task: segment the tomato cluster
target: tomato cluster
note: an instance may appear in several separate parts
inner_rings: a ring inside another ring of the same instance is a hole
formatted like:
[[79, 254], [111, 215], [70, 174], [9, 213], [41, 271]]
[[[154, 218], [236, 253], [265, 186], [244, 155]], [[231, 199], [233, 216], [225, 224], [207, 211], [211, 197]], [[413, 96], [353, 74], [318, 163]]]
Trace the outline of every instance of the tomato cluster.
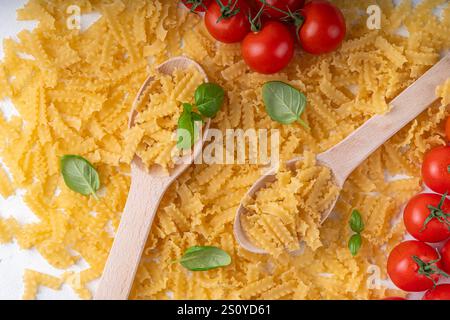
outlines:
[[[403, 242], [396, 246], [391, 252], [388, 259], [387, 271], [393, 283], [402, 290], [413, 292], [418, 292], [428, 290], [423, 296], [423, 300], [450, 300], [450, 284], [435, 285], [440, 278], [450, 278], [450, 202], [447, 197], [450, 192], [450, 145], [433, 148], [425, 154], [421, 170], [423, 182], [435, 193], [422, 193], [415, 196], [408, 202], [404, 210], [403, 217], [406, 230], [417, 240]], [[450, 116], [445, 123], [445, 135], [450, 143]], [[439, 251], [426, 243], [437, 243], [447, 241]]]
[[326, 0], [311, 0], [305, 4], [305, 0], [182, 0], [188, 9], [196, 13], [205, 12], [204, 23], [211, 36], [222, 43], [242, 43], [241, 48], [243, 59], [252, 70], [264, 74], [272, 74], [280, 71], [286, 67], [294, 56], [296, 41], [307, 53], [318, 54], [328, 53], [338, 48], [346, 35], [346, 26], [344, 17], [338, 8]]

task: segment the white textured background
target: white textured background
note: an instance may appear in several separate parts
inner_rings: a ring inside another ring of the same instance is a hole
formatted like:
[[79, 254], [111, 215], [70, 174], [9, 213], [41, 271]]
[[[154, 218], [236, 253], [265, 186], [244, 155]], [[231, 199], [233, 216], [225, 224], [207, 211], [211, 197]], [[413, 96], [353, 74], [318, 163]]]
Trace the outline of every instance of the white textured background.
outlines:
[[[15, 242], [11, 244], [0, 245], [0, 299], [21, 299], [23, 291], [22, 277], [25, 268], [27, 268], [57, 276], [61, 275], [64, 271], [53, 267], [43, 259], [35, 249], [29, 250], [21, 250]], [[16, 21], [16, 10], [25, 4], [28, 0], [0, 0], [0, 60], [3, 59], [3, 49], [2, 42], [4, 38], [11, 37], [15, 38], [16, 34], [25, 28], [30, 29], [34, 28], [35, 22]], [[20, 195], [10, 197], [6, 201], [0, 197], [0, 217], [8, 217], [12, 215], [22, 223], [38, 222], [38, 220], [23, 202]], [[61, 291], [57, 291], [44, 287], [39, 288], [38, 299], [79, 299], [69, 286], [64, 285]], [[0, 101], [0, 108], [8, 118], [17, 113], [10, 101]], [[90, 15], [82, 17], [82, 29], [86, 28], [89, 24], [95, 21], [95, 16]], [[81, 270], [89, 267], [81, 261], [78, 265], [74, 266], [71, 270]], [[95, 288], [95, 281], [91, 286]]]
[[[61, 275], [64, 271], [54, 268], [45, 261], [36, 250], [21, 250], [14, 241], [12, 244], [0, 245], [0, 300], [9, 299], [20, 299], [23, 291], [22, 276], [25, 268], [28, 268], [57, 276]], [[2, 40], [7, 37], [13, 37], [24, 28], [31, 29], [36, 25], [32, 22], [26, 22], [16, 21], [16, 15], [15, 11], [26, 3], [26, 0], [0, 0], [0, 61], [3, 57]], [[20, 194], [5, 200], [0, 197], [0, 217], [4, 218], [12, 215], [22, 223], [36, 222], [37, 218], [33, 214], [23, 203]], [[38, 294], [38, 299], [78, 299], [72, 289], [65, 285], [61, 291], [55, 291], [49, 288], [41, 287]], [[0, 108], [4, 113], [8, 117], [16, 113], [12, 104], [8, 101], [0, 101]], [[97, 17], [90, 16], [82, 18], [82, 28], [86, 27]], [[84, 269], [88, 266], [81, 262], [71, 270], [79, 270]], [[410, 298], [420, 298], [422, 294], [414, 294]], [[414, 0], [414, 4], [420, 2], [420, 0]], [[91, 288], [95, 288], [95, 281]], [[400, 2], [396, 0], [393, 2]]]

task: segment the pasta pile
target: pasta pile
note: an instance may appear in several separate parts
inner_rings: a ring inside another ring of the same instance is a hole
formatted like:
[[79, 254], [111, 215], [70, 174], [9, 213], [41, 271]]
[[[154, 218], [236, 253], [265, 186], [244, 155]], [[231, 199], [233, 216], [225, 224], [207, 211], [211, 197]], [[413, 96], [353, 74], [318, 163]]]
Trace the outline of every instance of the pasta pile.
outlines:
[[[403, 0], [395, 7], [390, 0], [333, 0], [345, 12], [348, 33], [346, 41], [338, 51], [324, 56], [312, 56], [299, 52], [288, 68], [281, 73], [269, 76], [256, 74], [248, 70], [241, 58], [240, 46], [220, 44], [209, 37], [199, 17], [179, 8], [176, 0], [72, 0], [69, 5], [78, 5], [83, 13], [98, 11], [102, 17], [85, 31], [67, 29], [67, 0], [31, 0], [17, 15], [20, 20], [39, 20], [36, 30], [19, 32], [18, 41], [10, 39], [4, 41], [5, 58], [0, 65], [0, 98], [12, 99], [18, 115], [0, 118], [0, 155], [4, 165], [0, 171], [0, 193], [6, 198], [19, 192], [39, 220], [35, 223], [25, 224], [17, 218], [16, 212], [0, 212], [0, 243], [15, 241], [24, 249], [35, 248], [52, 266], [62, 271], [51, 277], [41, 274], [39, 270], [27, 270], [24, 277], [26, 291], [23, 298], [34, 298], [40, 286], [58, 289], [61, 283], [69, 285], [82, 298], [88, 299], [92, 294], [86, 285], [100, 276], [112, 243], [111, 231], [117, 228], [129, 188], [129, 165], [120, 162], [127, 148], [126, 137], [128, 116], [134, 97], [152, 67], [172, 56], [184, 54], [201, 63], [211, 80], [224, 88], [228, 97], [221, 111], [212, 121], [212, 126], [222, 131], [233, 128], [279, 129], [281, 141], [281, 161], [307, 152], [317, 154], [336, 144], [374, 114], [387, 111], [389, 101], [438, 61], [440, 52], [450, 47], [450, 7], [446, 0], [425, 0], [414, 8], [409, 0]], [[373, 299], [404, 293], [384, 287], [386, 254], [405, 235], [402, 223], [396, 223], [402, 204], [421, 188], [419, 169], [423, 153], [433, 147], [445, 144], [441, 122], [449, 113], [450, 81], [437, 91], [442, 98], [384, 145], [353, 173], [343, 189], [332, 219], [328, 219], [319, 230], [321, 246], [315, 249], [307, 246], [302, 256], [292, 256], [284, 252], [277, 256], [252, 254], [239, 247], [234, 240], [232, 226], [236, 208], [247, 190], [261, 174], [258, 165], [193, 165], [171, 186], [161, 203], [135, 281], [131, 297], [135, 299]], [[269, 80], [285, 81], [305, 93], [308, 101], [304, 118], [311, 130], [296, 124], [284, 125], [273, 122], [265, 113], [261, 95], [261, 85]], [[59, 173], [58, 158], [65, 154], [78, 154], [88, 159], [99, 171], [102, 187], [99, 201], [72, 192], [64, 184]], [[194, 245], [215, 245], [227, 251], [232, 257], [232, 264], [225, 268], [192, 273], [172, 261], [179, 259], [186, 248]], [[352, 257], [347, 247], [350, 231], [347, 223], [353, 207], [359, 209], [365, 223], [362, 248], [356, 257]], [[379, 4], [382, 12], [381, 29], [367, 30], [365, 12], [369, 4]], [[80, 272], [66, 270], [83, 261], [89, 266]], [[400, 36], [396, 31], [401, 27], [407, 28], [409, 37]], [[403, 174], [392, 180], [385, 180], [386, 171], [391, 175]], [[439, 18], [432, 11], [440, 4], [442, 13]]]
[[301, 250], [300, 242], [304, 241], [313, 251], [322, 246], [319, 228], [324, 216], [336, 200], [339, 194], [339, 188], [334, 184], [331, 169], [317, 165], [314, 154], [306, 152], [302, 161], [296, 163], [294, 172], [286, 168], [281, 168], [276, 175], [277, 180], [257, 192], [254, 198], [246, 199], [245, 207], [247, 211], [241, 218], [243, 229], [257, 247], [261, 248], [275, 256], [279, 255], [285, 250], [292, 251]]
[[158, 165], [167, 170], [173, 167], [173, 152], [176, 147], [176, 141], [174, 134], [177, 128], [177, 122], [182, 111], [182, 103], [193, 103], [193, 93], [198, 86], [204, 81], [203, 76], [194, 68], [190, 68], [186, 70], [175, 70], [174, 75], [166, 75], [156, 72], [155, 79], [145, 90], [139, 101], [136, 109], [137, 113], [134, 125], [125, 134], [125, 149], [122, 153], [122, 161], [129, 165], [135, 154], [139, 157], [148, 169], [153, 165]]

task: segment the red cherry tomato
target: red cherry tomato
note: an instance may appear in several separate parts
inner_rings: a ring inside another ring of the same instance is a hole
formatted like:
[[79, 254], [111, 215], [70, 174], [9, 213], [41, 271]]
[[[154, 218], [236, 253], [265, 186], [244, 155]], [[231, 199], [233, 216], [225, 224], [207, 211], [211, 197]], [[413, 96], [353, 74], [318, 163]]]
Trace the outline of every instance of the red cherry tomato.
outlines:
[[198, 13], [205, 12], [207, 8], [213, 0], [182, 0], [182, 3], [190, 10], [196, 13]]
[[[441, 217], [444, 221], [446, 218], [445, 214], [450, 213], [450, 201], [437, 194], [423, 193], [415, 196], [410, 200], [405, 208], [403, 218], [407, 231], [415, 238], [421, 241], [434, 243], [446, 240], [450, 235], [449, 225], [437, 219]], [[440, 205], [441, 200], [444, 200], [441, 206]], [[427, 222], [425, 221], [430, 218], [432, 219]], [[430, 209], [431, 206], [436, 209]]]
[[450, 141], [450, 117], [448, 117], [446, 121], [445, 127], [445, 131], [446, 135], [448, 141]]
[[450, 284], [441, 284], [430, 290], [426, 292], [422, 299], [423, 300], [450, 300]]
[[393, 296], [395, 297], [387, 297], [382, 300], [408, 300], [402, 297], [397, 297]]
[[450, 274], [450, 240], [448, 240], [443, 247], [440, 252], [442, 261], [442, 267], [444, 271], [448, 274]]
[[292, 58], [294, 53], [294, 44], [295, 42], [288, 28], [280, 22], [274, 21], [270, 21], [265, 24], [259, 32], [253, 32], [248, 34], [244, 39], [241, 47], [243, 59], [251, 69], [257, 72], [265, 74], [272, 74], [278, 72], [288, 65]]
[[213, 1], [208, 7], [204, 19], [206, 27], [211, 35], [217, 40], [224, 43], [234, 43], [242, 41], [246, 35], [250, 32], [250, 21], [249, 23], [250, 8], [244, 0], [221, 0], [222, 4], [228, 8], [226, 13], [224, 15], [220, 5], [217, 1]]
[[[278, 19], [282, 18], [286, 16], [285, 14], [275, 9], [269, 7], [269, 5], [287, 12], [291, 12], [294, 13], [300, 9], [304, 6], [305, 0], [266, 0], [267, 4], [264, 9], [264, 15], [273, 18]], [[256, 9], [260, 10], [264, 3], [259, 0], [254, 0]]]
[[[439, 281], [440, 274], [430, 269], [434, 269], [441, 270], [441, 261], [435, 262], [438, 258], [438, 254], [431, 246], [419, 241], [405, 241], [396, 246], [391, 252], [388, 258], [387, 267], [387, 271], [391, 280], [396, 286], [402, 290], [412, 292], [418, 292], [427, 290], [433, 287], [435, 282]], [[422, 266], [414, 259], [416, 258], [421, 261]]]
[[424, 182], [429, 188], [438, 193], [443, 194], [446, 192], [450, 194], [450, 146], [444, 146], [440, 147], [437, 147], [431, 150], [427, 153], [425, 155], [422, 166], [422, 177]]
[[301, 14], [305, 20], [301, 27], [298, 35], [300, 40], [300, 43], [305, 51], [312, 54], [319, 54], [328, 53], [337, 49], [344, 39], [346, 32], [346, 26], [344, 17], [339, 9], [328, 1], [320, 0], [313, 0], [305, 5]]

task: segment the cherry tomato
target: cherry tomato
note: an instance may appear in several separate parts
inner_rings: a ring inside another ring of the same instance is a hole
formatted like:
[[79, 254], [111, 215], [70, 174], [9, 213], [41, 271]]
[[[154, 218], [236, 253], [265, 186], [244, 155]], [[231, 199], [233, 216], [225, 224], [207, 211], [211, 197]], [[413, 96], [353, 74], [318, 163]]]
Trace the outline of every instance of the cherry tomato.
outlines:
[[265, 74], [272, 74], [278, 72], [288, 65], [292, 58], [294, 53], [294, 44], [295, 42], [288, 28], [280, 22], [274, 21], [270, 21], [265, 24], [259, 32], [253, 32], [248, 34], [244, 39], [241, 47], [243, 59], [251, 69], [257, 72]]
[[448, 274], [450, 274], [450, 240], [448, 240], [443, 247], [440, 252], [442, 261], [442, 267], [444, 271]]
[[393, 296], [395, 297], [387, 297], [382, 300], [408, 300], [402, 297], [397, 297]]
[[340, 10], [328, 1], [320, 0], [313, 0], [305, 5], [301, 14], [305, 19], [298, 34], [300, 41], [300, 43], [305, 51], [312, 54], [319, 54], [328, 53], [335, 50], [342, 42], [346, 33], [346, 26], [344, 17]]
[[[403, 218], [407, 231], [415, 238], [421, 241], [434, 243], [446, 240], [450, 235], [449, 224], [448, 224], [437, 219], [446, 220], [446, 213], [450, 213], [450, 201], [437, 194], [423, 193], [415, 196], [410, 200], [405, 208]], [[431, 205], [435, 209], [429, 209]], [[440, 200], [444, 200], [442, 204]], [[431, 220], [426, 220], [431, 218]]]
[[441, 284], [430, 290], [426, 292], [422, 299], [423, 300], [450, 300], [450, 284]]
[[224, 43], [234, 43], [242, 41], [246, 35], [250, 32], [250, 21], [249, 23], [250, 8], [244, 0], [221, 0], [222, 4], [227, 8], [223, 14], [221, 6], [217, 1], [213, 1], [208, 7], [204, 19], [206, 27], [211, 35], [217, 40]]
[[387, 267], [387, 271], [391, 280], [396, 286], [402, 290], [412, 292], [418, 292], [427, 290], [433, 287], [435, 282], [439, 280], [440, 276], [439, 271], [442, 265], [438, 259], [438, 254], [431, 246], [419, 241], [405, 241], [396, 246], [391, 252], [388, 258]]
[[441, 146], [433, 149], [426, 153], [424, 159], [422, 166], [422, 177], [424, 182], [429, 188], [438, 193], [443, 194], [446, 192], [450, 194], [450, 146]]
[[213, 0], [182, 0], [182, 3], [190, 10], [196, 13], [198, 13], [205, 12], [207, 8]]
[[450, 117], [448, 117], [445, 124], [445, 133], [448, 141], [450, 141]]
[[[304, 6], [305, 0], [266, 0], [267, 4], [287, 12], [296, 12]], [[270, 7], [266, 5], [264, 9], [264, 15], [273, 18], [278, 19], [282, 18], [286, 16], [285, 14]], [[259, 0], [254, 0], [257, 9], [259, 10], [264, 4]]]

